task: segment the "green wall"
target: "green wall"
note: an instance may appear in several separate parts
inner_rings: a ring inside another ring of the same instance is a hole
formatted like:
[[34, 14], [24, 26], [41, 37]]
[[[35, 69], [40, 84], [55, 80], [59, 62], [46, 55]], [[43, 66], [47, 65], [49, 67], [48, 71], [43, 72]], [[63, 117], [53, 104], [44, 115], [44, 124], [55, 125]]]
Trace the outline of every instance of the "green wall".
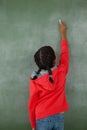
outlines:
[[51, 45], [59, 56], [60, 38], [58, 24], [58, 19], [60, 18], [66, 22], [68, 27], [68, 32], [67, 34], [69, 42], [69, 47], [71, 59], [70, 60], [70, 66], [69, 73], [67, 79], [66, 89], [67, 97], [69, 103], [70, 109], [65, 115], [65, 130], [87, 130], [87, 1], [85, 0], [0, 0], [0, 130], [29, 130], [30, 128], [27, 110], [27, 105], [29, 94], [29, 77], [33, 70], [36, 67], [34, 63], [33, 56], [36, 50], [40, 47], [46, 45]]

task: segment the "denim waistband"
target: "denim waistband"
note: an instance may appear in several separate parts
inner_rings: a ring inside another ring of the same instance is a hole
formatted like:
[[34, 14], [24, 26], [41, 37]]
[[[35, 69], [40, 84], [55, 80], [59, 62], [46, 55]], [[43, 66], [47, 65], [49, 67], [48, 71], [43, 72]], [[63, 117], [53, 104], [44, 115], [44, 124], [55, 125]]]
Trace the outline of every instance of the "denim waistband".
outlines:
[[53, 120], [57, 120], [61, 118], [62, 120], [64, 117], [64, 113], [58, 113], [60, 114], [51, 115], [53, 116], [48, 116], [44, 118], [39, 119], [36, 121], [42, 121], [40, 120], [46, 121]]

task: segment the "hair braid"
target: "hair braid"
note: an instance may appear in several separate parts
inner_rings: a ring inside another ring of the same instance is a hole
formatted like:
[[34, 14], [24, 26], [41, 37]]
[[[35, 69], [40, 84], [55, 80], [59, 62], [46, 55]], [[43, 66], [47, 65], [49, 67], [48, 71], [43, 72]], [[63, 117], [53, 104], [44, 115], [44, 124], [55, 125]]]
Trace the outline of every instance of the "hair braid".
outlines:
[[47, 66], [47, 68], [49, 75], [49, 79], [52, 84], [54, 82], [52, 77], [52, 73], [51, 69]]

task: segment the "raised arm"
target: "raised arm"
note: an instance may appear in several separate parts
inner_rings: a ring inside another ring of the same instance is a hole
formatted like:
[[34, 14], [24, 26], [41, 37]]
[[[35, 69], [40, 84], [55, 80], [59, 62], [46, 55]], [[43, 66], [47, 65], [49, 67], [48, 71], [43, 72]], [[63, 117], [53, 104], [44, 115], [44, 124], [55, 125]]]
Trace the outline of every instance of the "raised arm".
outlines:
[[68, 42], [67, 40], [66, 33], [67, 28], [65, 24], [66, 23], [60, 22], [60, 28], [61, 42], [61, 49], [60, 60], [59, 65], [64, 68], [66, 75], [68, 73], [69, 63], [69, 55]]

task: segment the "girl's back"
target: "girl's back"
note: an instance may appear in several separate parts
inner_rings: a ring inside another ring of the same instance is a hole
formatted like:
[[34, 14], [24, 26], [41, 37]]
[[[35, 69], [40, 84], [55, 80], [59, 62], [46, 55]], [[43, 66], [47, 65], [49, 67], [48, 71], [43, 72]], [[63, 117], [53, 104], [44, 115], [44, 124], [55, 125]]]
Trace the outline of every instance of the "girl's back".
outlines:
[[[39, 120], [47, 117], [50, 116], [63, 112], [68, 110], [68, 104], [66, 99], [65, 90], [66, 76], [68, 71], [69, 57], [68, 44], [67, 40], [63, 38], [61, 41], [61, 52], [59, 65], [57, 66], [53, 63], [55, 63], [55, 54], [52, 48], [48, 46], [43, 47], [39, 49], [36, 53], [34, 57], [35, 59], [36, 64], [38, 65], [39, 69], [38, 71], [33, 73], [30, 78], [30, 91], [29, 108], [30, 121], [33, 129], [34, 128], [36, 127], [36, 120]], [[49, 48], [49, 50], [46, 49]], [[45, 52], [47, 53], [44, 53]]]

